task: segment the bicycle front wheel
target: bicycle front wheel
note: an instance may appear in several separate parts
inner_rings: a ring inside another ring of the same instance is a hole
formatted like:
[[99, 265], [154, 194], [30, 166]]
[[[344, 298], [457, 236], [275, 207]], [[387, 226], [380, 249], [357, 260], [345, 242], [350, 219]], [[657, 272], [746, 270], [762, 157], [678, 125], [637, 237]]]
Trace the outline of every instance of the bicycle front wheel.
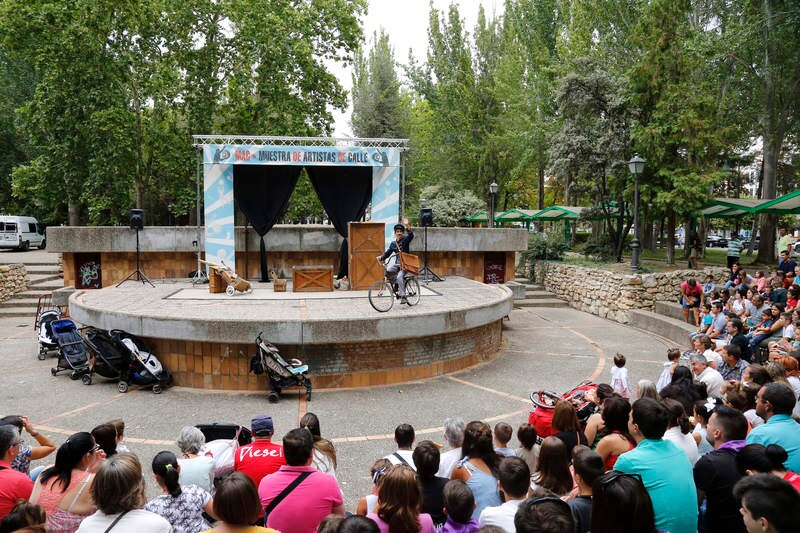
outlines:
[[406, 296], [407, 302], [409, 306], [413, 306], [419, 303], [420, 299], [420, 287], [418, 281], [416, 277], [413, 277], [406, 280], [405, 289], [406, 287]]
[[386, 312], [390, 310], [394, 303], [394, 293], [389, 283], [384, 280], [374, 282], [370, 287], [368, 294], [369, 302], [374, 309], [379, 312]]

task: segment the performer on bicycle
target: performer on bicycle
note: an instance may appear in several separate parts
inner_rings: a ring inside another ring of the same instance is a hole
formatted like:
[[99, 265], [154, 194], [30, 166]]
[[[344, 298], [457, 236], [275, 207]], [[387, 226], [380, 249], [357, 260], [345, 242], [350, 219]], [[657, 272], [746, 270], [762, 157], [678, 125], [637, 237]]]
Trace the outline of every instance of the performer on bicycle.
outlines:
[[413, 239], [414, 235], [410, 228], [408, 218], [404, 217], [403, 224], [397, 224], [393, 227], [396, 240], [390, 243], [388, 249], [381, 255], [377, 257], [378, 261], [383, 262], [391, 256], [389, 263], [384, 267], [392, 282], [397, 282], [398, 288], [398, 292], [401, 297], [401, 303], [407, 303], [405, 287], [405, 271], [401, 270], [399, 252], [409, 253], [409, 244]]

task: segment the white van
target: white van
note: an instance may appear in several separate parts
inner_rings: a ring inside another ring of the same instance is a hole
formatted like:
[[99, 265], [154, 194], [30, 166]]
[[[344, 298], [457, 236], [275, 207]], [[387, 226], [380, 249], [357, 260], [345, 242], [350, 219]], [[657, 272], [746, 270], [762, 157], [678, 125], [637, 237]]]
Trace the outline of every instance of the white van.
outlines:
[[10, 216], [0, 216], [0, 249], [6, 249], [10, 248], [22, 250], [26, 250], [33, 246], [37, 246], [41, 249], [44, 249], [46, 245], [46, 239], [44, 233], [44, 228], [34, 217]]

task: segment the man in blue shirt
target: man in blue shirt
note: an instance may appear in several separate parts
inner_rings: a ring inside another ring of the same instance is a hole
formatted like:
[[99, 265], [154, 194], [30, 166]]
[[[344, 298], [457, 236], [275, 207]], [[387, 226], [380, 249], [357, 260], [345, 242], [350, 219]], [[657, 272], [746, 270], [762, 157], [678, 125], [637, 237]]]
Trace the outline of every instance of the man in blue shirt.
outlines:
[[697, 533], [698, 513], [697, 495], [692, 466], [685, 452], [670, 441], [664, 441], [663, 437], [670, 419], [670, 413], [659, 401], [649, 398], [643, 398], [636, 401], [633, 405], [629, 422], [629, 432], [638, 443], [636, 448], [619, 456], [614, 469], [622, 472], [639, 474], [652, 502], [656, 521], [655, 525], [658, 530], [674, 533]]
[[782, 383], [770, 383], [760, 389], [756, 397], [756, 413], [767, 422], [752, 429], [746, 439], [749, 444], [755, 443], [764, 445], [777, 444], [784, 448], [789, 456], [784, 466], [789, 470], [795, 472], [800, 472], [800, 425], [792, 419], [791, 414], [797, 400], [791, 387]]
[[398, 287], [398, 292], [401, 297], [401, 303], [408, 303], [406, 299], [405, 282], [405, 272], [401, 268], [399, 252], [409, 253], [409, 246], [414, 237], [408, 222], [408, 218], [403, 218], [403, 224], [397, 224], [393, 227], [396, 241], [392, 241], [387, 249], [382, 255], [377, 257], [378, 261], [382, 262], [389, 258], [389, 261], [385, 268], [387, 273], [396, 280]]

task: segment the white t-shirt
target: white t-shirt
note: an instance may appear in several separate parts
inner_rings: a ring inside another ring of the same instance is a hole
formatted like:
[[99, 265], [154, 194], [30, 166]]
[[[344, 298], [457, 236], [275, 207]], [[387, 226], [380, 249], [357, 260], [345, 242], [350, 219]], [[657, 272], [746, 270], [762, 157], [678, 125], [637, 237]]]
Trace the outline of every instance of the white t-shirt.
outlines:
[[197, 485], [211, 494], [215, 488], [213, 484], [215, 467], [214, 458], [207, 456], [200, 456], [190, 459], [178, 459], [178, 463], [180, 467], [179, 478], [180, 485]]
[[721, 386], [724, 381], [724, 379], [718, 371], [708, 366], [701, 374], [697, 376], [697, 380], [705, 384], [709, 396], [717, 397], [721, 397]]
[[614, 391], [625, 398], [630, 398], [630, 388], [628, 382], [628, 372], [626, 367], [617, 367], [616, 365], [611, 367], [611, 385]]
[[436, 475], [443, 478], [450, 479], [453, 469], [457, 462], [461, 459], [462, 453], [461, 447], [458, 447], [445, 452], [440, 455], [440, 464], [439, 469]]
[[[172, 533], [173, 529], [168, 521], [162, 517], [154, 513], [140, 509], [136, 509], [128, 512], [112, 529], [113, 533]], [[107, 515], [98, 510], [93, 514], [84, 519], [77, 530], [77, 533], [104, 533], [119, 515], [117, 514]]]
[[383, 458], [390, 461], [394, 465], [405, 464], [411, 468], [416, 472], [416, 467], [413, 461], [412, 455], [414, 451], [410, 450], [397, 450], [395, 453], [399, 454], [405, 461], [405, 463], [402, 461], [393, 453], [386, 456]]
[[669, 440], [685, 452], [693, 468], [699, 457], [698, 446], [691, 433], [685, 434], [682, 433], [680, 427], [675, 426], [667, 429], [663, 437], [664, 440]]
[[722, 363], [722, 359], [720, 355], [715, 351], [709, 348], [702, 353], [709, 363], [714, 362], [717, 366], [713, 368], [718, 368]]
[[481, 513], [479, 517], [479, 525], [482, 526], [490, 525], [499, 527], [508, 533], [515, 533], [514, 517], [520, 505], [523, 500], [510, 500], [498, 506], [486, 507]]

